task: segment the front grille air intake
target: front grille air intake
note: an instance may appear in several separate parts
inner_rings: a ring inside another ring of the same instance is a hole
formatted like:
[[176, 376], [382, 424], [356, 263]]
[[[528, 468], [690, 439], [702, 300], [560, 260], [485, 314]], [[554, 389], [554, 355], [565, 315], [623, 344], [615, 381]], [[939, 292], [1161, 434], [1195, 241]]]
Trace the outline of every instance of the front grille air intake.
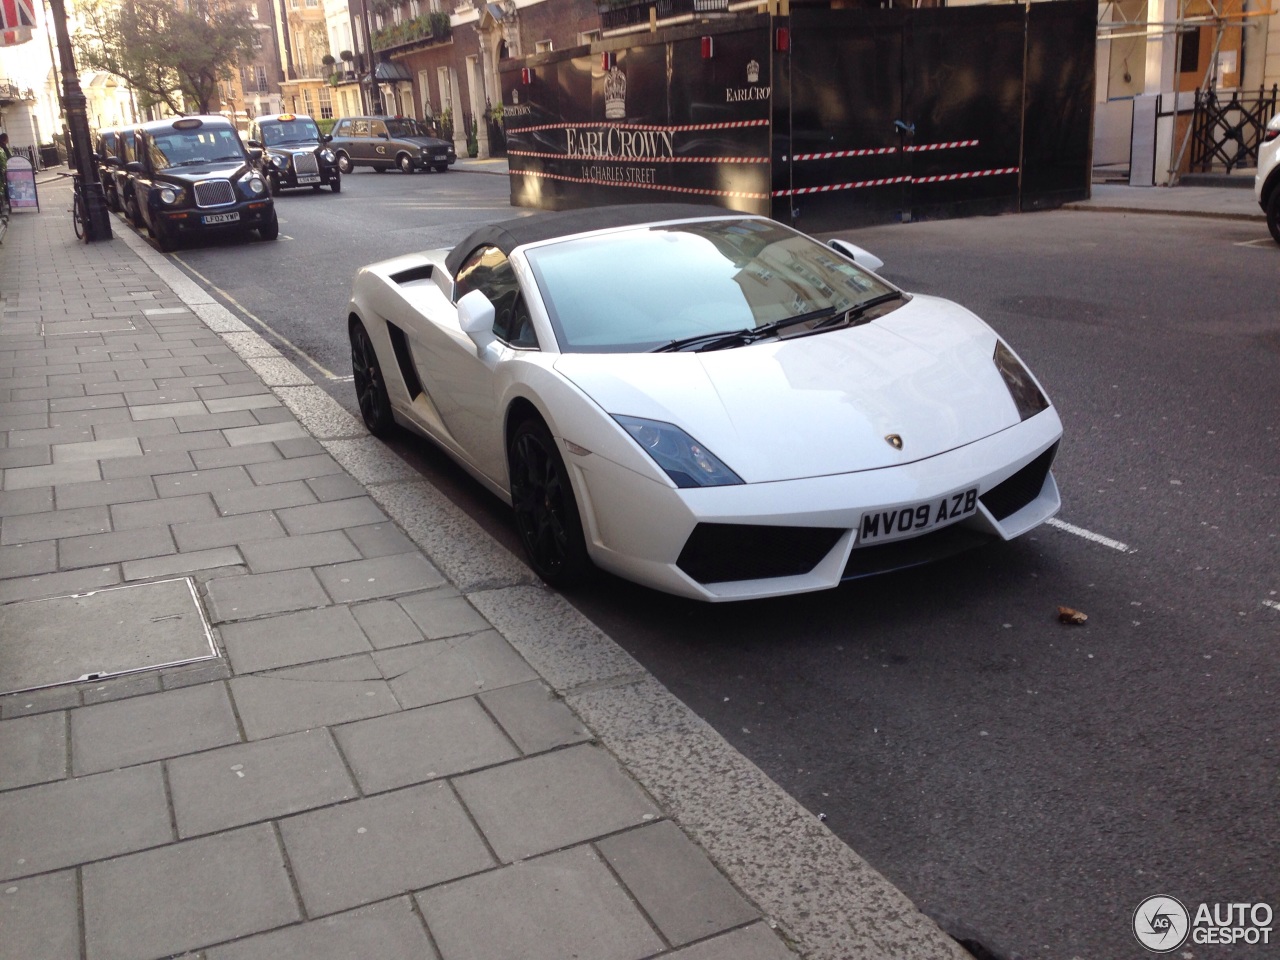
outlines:
[[235, 203], [235, 194], [231, 181], [224, 179], [198, 181], [194, 186], [194, 193], [197, 207], [212, 207]]
[[1039, 494], [1043, 487], [1058, 448], [1057, 442], [1020, 470], [980, 496], [980, 500], [997, 521], [1005, 519], [1032, 502]]
[[845, 531], [840, 529], [706, 523], [698, 523], [678, 558], [678, 567], [696, 581], [703, 584], [800, 575], [810, 572], [829, 552]]
[[318, 160], [314, 152], [295, 152], [293, 155], [293, 162], [295, 173], [299, 175], [312, 175], [318, 173], [319, 169]]

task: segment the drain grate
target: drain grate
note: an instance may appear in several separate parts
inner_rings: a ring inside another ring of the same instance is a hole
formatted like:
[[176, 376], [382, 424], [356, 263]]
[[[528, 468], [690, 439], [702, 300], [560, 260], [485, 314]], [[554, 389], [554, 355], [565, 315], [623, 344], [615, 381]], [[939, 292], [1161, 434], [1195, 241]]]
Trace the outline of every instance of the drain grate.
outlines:
[[191, 577], [108, 588], [79, 594], [0, 605], [0, 695], [157, 669], [217, 658], [219, 654]]

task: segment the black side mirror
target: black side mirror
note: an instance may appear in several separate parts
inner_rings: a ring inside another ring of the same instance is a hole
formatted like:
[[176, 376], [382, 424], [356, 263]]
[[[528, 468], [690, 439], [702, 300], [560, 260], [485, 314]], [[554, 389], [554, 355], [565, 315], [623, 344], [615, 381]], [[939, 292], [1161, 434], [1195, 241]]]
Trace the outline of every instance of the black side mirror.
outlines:
[[320, 139], [322, 143], [328, 143], [332, 141], [333, 137], [331, 134], [322, 134]]
[[140, 161], [134, 160], [125, 164], [125, 170], [130, 173], [141, 174], [145, 172], [144, 166]]

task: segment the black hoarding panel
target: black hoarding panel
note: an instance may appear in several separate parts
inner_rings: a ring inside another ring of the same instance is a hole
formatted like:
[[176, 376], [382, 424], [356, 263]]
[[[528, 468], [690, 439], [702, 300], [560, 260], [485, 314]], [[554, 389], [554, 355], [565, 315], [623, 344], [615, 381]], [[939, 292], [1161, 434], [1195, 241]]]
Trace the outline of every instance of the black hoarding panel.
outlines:
[[798, 7], [790, 19], [790, 50], [777, 54], [789, 68], [790, 150], [775, 156], [774, 215], [809, 230], [832, 229], [896, 219], [906, 207], [909, 187], [902, 131], [903, 26], [907, 16], [898, 10], [835, 11]]
[[904, 106], [911, 132], [906, 148], [911, 179], [913, 218], [958, 216], [1014, 211], [1018, 209], [1024, 45], [1024, 7], [1011, 5], [918, 10], [909, 18], [905, 47]]
[[[701, 201], [753, 212], [769, 212], [769, 143], [771, 91], [767, 17], [752, 19], [752, 28], [703, 36], [691, 34], [659, 42], [536, 64], [532, 67], [502, 73], [512, 203], [554, 209], [609, 204], [680, 200]], [[528, 113], [511, 113], [512, 97], [526, 98]]]
[[1035, 3], [1030, 6], [1028, 23], [1026, 105], [1023, 154], [1022, 209], [1028, 210], [1059, 206], [1089, 196], [1095, 72], [1095, 29], [1096, 7], [1092, 0], [1064, 0], [1052, 3]]

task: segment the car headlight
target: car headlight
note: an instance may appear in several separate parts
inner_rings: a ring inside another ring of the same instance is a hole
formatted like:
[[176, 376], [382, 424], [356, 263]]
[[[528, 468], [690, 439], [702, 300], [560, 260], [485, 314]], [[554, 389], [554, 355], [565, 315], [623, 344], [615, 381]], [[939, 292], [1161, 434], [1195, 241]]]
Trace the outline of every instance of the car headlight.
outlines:
[[328, 163], [332, 163], [335, 161], [336, 157], [332, 150], [326, 149], [321, 152], [320, 156], [322, 160]]
[[161, 202], [167, 205], [172, 205], [177, 202], [181, 195], [181, 191], [175, 189], [171, 187], [165, 187], [160, 190], [159, 195]]
[[288, 161], [285, 157], [277, 155], [272, 155], [270, 163], [277, 168], [282, 169], [286, 168], [288, 165]]
[[256, 174], [247, 178], [246, 183], [247, 190], [256, 195], [265, 192], [265, 184], [261, 177]]
[[1021, 420], [1026, 420], [1049, 407], [1049, 403], [1025, 367], [1003, 342], [997, 341], [993, 359], [1015, 404]]
[[680, 428], [670, 423], [615, 414], [614, 418], [667, 474], [678, 487], [685, 488], [742, 484], [743, 480], [713, 454]]

